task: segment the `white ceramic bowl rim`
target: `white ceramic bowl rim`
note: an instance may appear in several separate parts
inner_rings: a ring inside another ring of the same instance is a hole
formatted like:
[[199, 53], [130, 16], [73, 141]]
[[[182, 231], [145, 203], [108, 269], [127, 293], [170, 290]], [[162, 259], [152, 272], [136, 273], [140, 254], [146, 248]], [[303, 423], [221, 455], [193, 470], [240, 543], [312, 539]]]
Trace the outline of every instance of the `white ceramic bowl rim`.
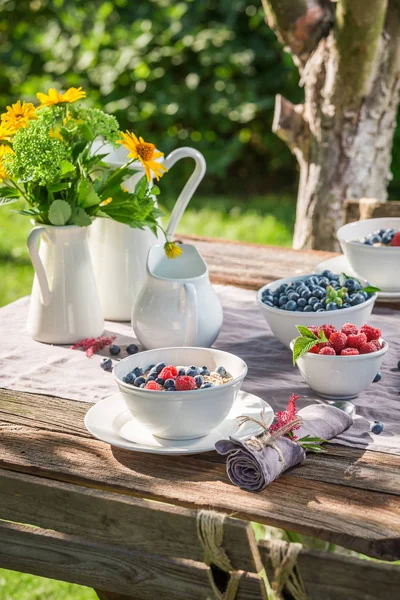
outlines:
[[[373, 357], [378, 357], [386, 353], [389, 347], [388, 342], [382, 338], [380, 340], [384, 347], [377, 351], [371, 353], [355, 355], [346, 356], [336, 355], [321, 355], [308, 352], [302, 358], [305, 356], [308, 358], [320, 360], [325, 359], [339, 360], [343, 361], [344, 360], [348, 361], [350, 359], [354, 361], [359, 360], [357, 361], [367, 360]], [[293, 346], [295, 339], [293, 339], [290, 344], [290, 348], [293, 349]]]
[[[308, 275], [297, 276], [292, 278], [284, 278], [267, 284], [260, 288], [257, 294], [257, 300], [258, 304], [268, 311], [289, 317], [293, 319], [299, 318], [300, 314], [302, 319], [304, 318], [315, 317], [316, 314], [320, 315], [323, 313], [295, 311], [287, 311], [277, 308], [268, 306], [262, 302], [262, 292], [266, 289], [270, 289], [270, 286], [274, 285], [279, 288], [281, 284], [277, 285], [280, 281], [293, 281], [310, 278], [313, 274]], [[375, 301], [377, 295], [375, 292], [371, 297], [364, 302], [360, 304], [346, 308], [339, 309], [336, 311], [324, 311], [328, 315], [333, 313], [335, 314], [339, 311], [342, 312], [346, 311], [346, 313], [357, 310], [362, 306], [367, 306]], [[365, 284], [369, 283], [365, 280], [357, 279]]]
[[[360, 246], [367, 252], [380, 250], [378, 251], [389, 253], [394, 253], [400, 251], [400, 246], [374, 246], [363, 244], [356, 240], [352, 239], [348, 239], [345, 233], [350, 232], [354, 229], [360, 224], [371, 222], [371, 233], [378, 228], [380, 222], [385, 221], [388, 219], [392, 219], [398, 221], [400, 232], [400, 218], [393, 217], [393, 218], [388, 217], [386, 218], [366, 219], [357, 221], [350, 223], [344, 225], [337, 230], [337, 236], [339, 240], [347, 244], [350, 244], [359, 248]], [[375, 227], [372, 227], [372, 224], [375, 224]]]
[[[192, 390], [174, 391], [180, 394], [184, 392], [187, 397], [193, 397], [193, 395], [203, 395], [209, 393], [214, 393], [222, 388], [225, 389], [232, 386], [241, 381], [246, 377], [248, 370], [247, 364], [238, 356], [222, 350], [216, 349], [219, 352], [232, 355], [239, 359], [242, 363], [242, 370], [241, 374], [237, 376], [230, 381], [219, 386], [214, 386], [210, 388]], [[114, 378], [118, 384], [120, 386], [130, 391], [140, 390], [140, 392], [145, 392], [150, 396], [164, 402], [168, 399], [168, 395], [166, 398], [164, 393], [160, 393], [160, 391], [150, 390], [142, 388], [137, 388], [124, 382], [113, 371]], [[166, 351], [171, 350], [188, 349], [185, 347], [170, 347], [162, 349]], [[149, 350], [140, 353], [141, 357], [146, 355], [153, 352], [153, 350]], [[118, 362], [118, 365], [131, 359], [131, 355]], [[166, 394], [170, 394], [172, 400], [174, 396], [174, 392], [165, 392]], [[209, 351], [209, 348], [196, 348], [196, 350], [200, 350]]]

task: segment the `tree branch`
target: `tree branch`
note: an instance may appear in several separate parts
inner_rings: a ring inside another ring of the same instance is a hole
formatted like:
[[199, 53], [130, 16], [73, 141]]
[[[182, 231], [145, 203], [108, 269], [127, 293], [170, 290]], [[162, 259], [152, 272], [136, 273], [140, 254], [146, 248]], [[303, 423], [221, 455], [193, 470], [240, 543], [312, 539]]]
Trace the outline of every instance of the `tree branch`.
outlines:
[[375, 60], [379, 47], [379, 42], [384, 26], [388, 4], [388, 0], [371, 0], [367, 2], [363, 0], [338, 0], [336, 12], [336, 20], [334, 32], [338, 57], [337, 81], [335, 86], [337, 95], [341, 97], [340, 103], [345, 106], [357, 104], [362, 97], [366, 95], [374, 73]]
[[311, 139], [311, 135], [307, 121], [303, 117], [304, 105], [295, 105], [279, 94], [275, 97], [275, 109], [272, 128], [272, 131], [285, 142], [294, 154], [299, 158], [298, 153], [308, 154]]
[[321, 38], [326, 36], [333, 24], [334, 18], [334, 6], [330, 0], [261, 0], [266, 14], [267, 24], [273, 29], [282, 43], [288, 46], [299, 67], [304, 66], [308, 58], [317, 45]]

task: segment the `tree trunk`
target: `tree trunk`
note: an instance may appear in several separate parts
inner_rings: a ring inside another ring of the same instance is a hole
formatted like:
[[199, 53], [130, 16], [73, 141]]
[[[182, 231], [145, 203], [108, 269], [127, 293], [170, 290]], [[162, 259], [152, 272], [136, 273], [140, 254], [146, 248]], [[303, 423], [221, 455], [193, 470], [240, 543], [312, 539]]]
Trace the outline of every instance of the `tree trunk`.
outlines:
[[[299, 161], [300, 174], [294, 242], [294, 248], [314, 248], [324, 250], [337, 250], [336, 230], [343, 224], [345, 200], [369, 197], [386, 200], [386, 189], [390, 176], [391, 151], [399, 99], [400, 77], [400, 24], [398, 0], [338, 0], [335, 15], [332, 3], [325, 0], [271, 0], [267, 3], [269, 24], [279, 32], [280, 37], [290, 48], [300, 69], [305, 92], [305, 104], [295, 106], [281, 97], [277, 97], [273, 129], [289, 146]], [[283, 8], [286, 1], [291, 8], [301, 5], [304, 12], [291, 14]]]

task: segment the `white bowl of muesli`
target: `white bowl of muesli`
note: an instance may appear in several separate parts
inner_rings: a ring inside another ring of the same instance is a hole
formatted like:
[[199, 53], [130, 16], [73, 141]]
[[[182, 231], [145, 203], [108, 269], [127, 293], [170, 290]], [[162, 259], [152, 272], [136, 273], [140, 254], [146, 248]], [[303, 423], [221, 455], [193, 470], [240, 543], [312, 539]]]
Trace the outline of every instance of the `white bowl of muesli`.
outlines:
[[154, 435], [160, 438], [180, 440], [197, 438], [207, 435], [224, 420], [230, 411], [247, 373], [247, 365], [242, 359], [233, 354], [212, 348], [182, 347], [173, 347], [150, 350], [138, 353], [118, 362], [113, 371], [114, 377], [127, 407], [138, 421]]

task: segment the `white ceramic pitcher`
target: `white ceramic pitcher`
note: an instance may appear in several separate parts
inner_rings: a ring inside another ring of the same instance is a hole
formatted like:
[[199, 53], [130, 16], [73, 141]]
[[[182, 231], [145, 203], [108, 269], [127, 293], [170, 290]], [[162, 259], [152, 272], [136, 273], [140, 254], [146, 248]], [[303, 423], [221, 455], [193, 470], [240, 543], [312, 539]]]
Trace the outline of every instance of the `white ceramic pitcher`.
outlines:
[[[32, 292], [27, 325], [28, 333], [36, 340], [47, 343], [60, 344], [71, 344], [88, 337], [97, 337], [104, 332], [104, 322], [87, 241], [88, 227], [66, 226], [57, 227], [44, 225], [35, 227], [28, 236], [28, 249], [35, 271], [35, 275]], [[38, 242], [40, 238], [40, 247], [38, 252]]]
[[136, 335], [142, 345], [147, 349], [182, 346], [210, 347], [217, 337], [223, 322], [223, 312], [217, 296], [210, 282], [207, 265], [195, 247], [189, 244], [181, 244], [182, 252], [180, 257], [171, 260], [166, 257], [162, 245], [153, 246], [148, 254], [146, 279], [132, 312], [132, 325]]
[[[133, 229], [126, 225], [104, 218], [99, 218], [92, 224], [89, 240], [91, 254], [104, 318], [116, 321], [130, 321], [132, 309], [145, 279], [147, 255], [151, 246], [162, 242], [165, 238], [161, 232], [157, 238], [148, 228], [143, 230]], [[180, 159], [191, 158], [196, 162], [194, 170], [179, 196], [172, 212], [166, 230], [170, 240], [187, 205], [205, 174], [206, 164], [203, 155], [193, 148], [185, 147], [174, 151], [165, 158], [158, 159], [169, 171]], [[104, 160], [109, 166], [118, 168], [128, 162], [128, 150], [121, 146], [116, 151], [110, 145], [100, 148], [100, 142], [98, 151], [109, 154]], [[131, 191], [144, 173], [143, 168], [135, 163], [132, 168], [139, 171], [123, 184]], [[169, 176], [167, 172], [162, 182], [166, 187]]]

